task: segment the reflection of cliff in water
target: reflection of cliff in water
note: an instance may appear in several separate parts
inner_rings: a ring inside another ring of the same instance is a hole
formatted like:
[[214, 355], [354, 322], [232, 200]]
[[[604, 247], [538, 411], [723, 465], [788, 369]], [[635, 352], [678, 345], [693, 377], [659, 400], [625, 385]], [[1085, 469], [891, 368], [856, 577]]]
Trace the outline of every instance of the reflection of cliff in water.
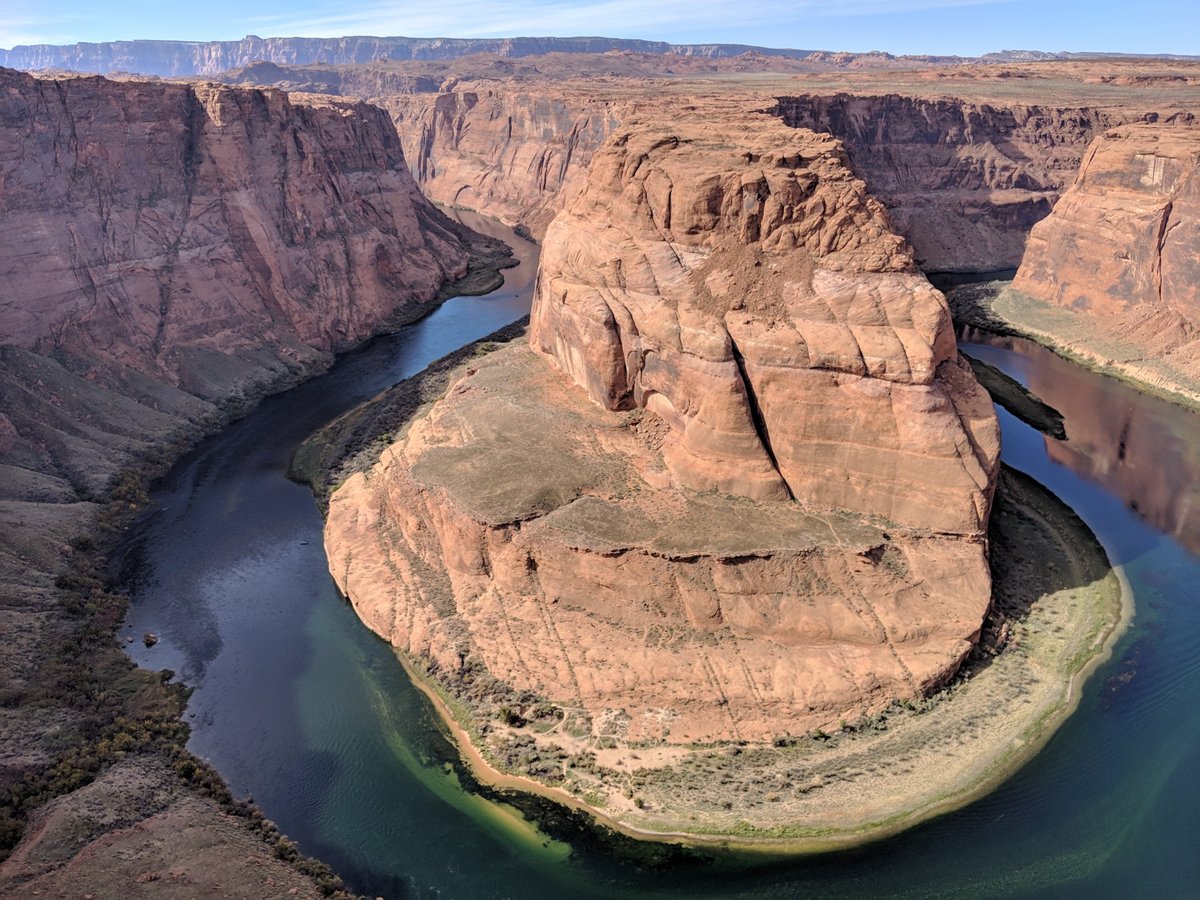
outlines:
[[1127, 385], [1110, 378], [1099, 378], [1032, 342], [966, 330], [959, 340], [1009, 349], [1023, 357], [1020, 379], [1034, 394], [1063, 414], [1069, 439], [1065, 443], [1046, 437], [1048, 457], [1111, 490], [1152, 526], [1169, 534], [1193, 552], [1200, 552], [1200, 417], [1185, 409], [1138, 392]]

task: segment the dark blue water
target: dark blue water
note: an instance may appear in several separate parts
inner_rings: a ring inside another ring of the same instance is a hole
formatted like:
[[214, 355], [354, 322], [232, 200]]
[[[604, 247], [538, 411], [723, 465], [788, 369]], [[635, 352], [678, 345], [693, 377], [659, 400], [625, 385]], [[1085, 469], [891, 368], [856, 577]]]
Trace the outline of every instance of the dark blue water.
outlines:
[[1032, 762], [988, 798], [885, 842], [845, 853], [755, 865], [736, 860], [644, 872], [608, 854], [549, 840], [508, 809], [463, 792], [447, 762], [454, 755], [425, 699], [411, 686], [389, 648], [365, 630], [331, 584], [321, 548], [321, 521], [308, 491], [284, 477], [291, 451], [314, 427], [442, 355], [525, 314], [529, 300], [534, 248], [521, 245], [527, 260], [497, 295], [453, 300], [424, 321], [347, 357], [329, 375], [268, 401], [182, 461], [164, 482], [129, 548], [136, 567], [130, 630], [158, 632], [161, 643], [134, 655], [145, 666], [175, 669], [194, 690], [188, 712], [194, 727], [190, 748], [215, 763], [237, 794], [251, 796], [305, 851], [326, 860], [359, 892], [390, 897], [1026, 897], [1200, 897], [1200, 560], [1185, 548], [1194, 531], [1187, 507], [1196, 485], [1197, 417], [1022, 344], [1005, 347], [970, 346], [969, 351], [1021, 380], [1064, 413], [1070, 441], [1060, 446], [1001, 411], [1006, 461], [1048, 485], [1088, 522], [1134, 585], [1138, 615], [1111, 660], [1087, 683], [1080, 709]]

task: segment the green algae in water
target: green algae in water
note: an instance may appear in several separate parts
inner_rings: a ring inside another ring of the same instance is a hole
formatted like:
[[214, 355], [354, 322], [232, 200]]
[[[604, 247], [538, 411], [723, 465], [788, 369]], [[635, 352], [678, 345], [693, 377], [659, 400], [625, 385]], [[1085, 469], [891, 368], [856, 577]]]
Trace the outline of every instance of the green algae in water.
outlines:
[[[349, 629], [342, 620], [355, 614], [344, 604], [321, 604], [310, 618], [306, 629], [313, 638], [314, 652], [306, 672], [295, 686], [303, 733], [311, 751], [338, 756], [340, 762], [319, 814], [320, 832], [329, 842], [344, 845], [365, 840], [375, 847], [359, 847], [365, 863], [374, 852], [388, 856], [389, 844], [362, 833], [363, 812], [393, 802], [412, 807], [414, 786], [425, 794], [424, 803], [435, 804], [441, 816], [445, 805], [469, 817], [503, 847], [537, 868], [562, 865], [572, 852], [569, 845], [545, 835], [515, 807], [486, 798], [465, 789], [459, 776], [457, 753], [426, 697], [411, 683], [385, 643], [369, 633], [354, 619]], [[357, 683], [345, 683], [349, 672]]]

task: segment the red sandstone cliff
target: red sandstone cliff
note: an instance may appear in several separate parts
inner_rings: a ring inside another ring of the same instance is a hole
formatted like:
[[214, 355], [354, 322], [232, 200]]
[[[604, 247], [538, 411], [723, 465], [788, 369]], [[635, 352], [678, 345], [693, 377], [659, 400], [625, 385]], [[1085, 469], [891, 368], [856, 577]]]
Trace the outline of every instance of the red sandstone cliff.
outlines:
[[1012, 103], [1005, 105], [954, 99], [927, 99], [897, 95], [863, 96], [839, 94], [780, 97], [776, 111], [788, 124], [830, 133], [844, 140], [854, 170], [889, 211], [897, 228], [913, 244], [918, 262], [927, 270], [985, 271], [1018, 266], [1030, 228], [1048, 214], [1064, 188], [1069, 185], [1095, 132], [1123, 119], [1119, 111]]
[[653, 108], [654, 101], [638, 102], [617, 95], [548, 90], [542, 85], [528, 90], [496, 80], [453, 85], [442, 93], [385, 97], [381, 102], [392, 114], [412, 162], [414, 175], [427, 195], [441, 203], [466, 206], [524, 227], [540, 238], [556, 212], [580, 190], [592, 155], [614, 129], [640, 109]]
[[990, 402], [957, 356], [945, 300], [916, 272], [905, 244], [850, 171], [837, 141], [763, 117], [709, 112], [702, 124], [645, 122], [619, 128], [594, 158], [580, 196], [546, 231], [529, 349], [515, 345], [471, 361], [444, 397], [403, 428], [372, 470], [350, 477], [331, 499], [325, 541], [333, 575], [369, 627], [440, 673], [449, 687], [465, 671], [482, 671], [519, 696], [532, 694], [582, 714], [593, 733], [670, 743], [768, 738], [830, 724], [929, 690], [952, 675], [976, 638], [991, 595], [983, 536], [998, 464], [998, 428]]
[[[365, 97], [392, 113], [417, 180], [430, 198], [479, 209], [541, 235], [556, 212], [569, 204], [581, 188], [589, 159], [620, 124], [670, 108], [686, 117], [719, 96], [748, 108], [770, 108], [788, 124], [831, 134], [843, 140], [853, 170], [888, 209], [894, 226], [914, 247], [917, 263], [926, 270], [990, 271], [1018, 266], [1030, 228], [1046, 216], [1075, 175], [1090, 142], [1099, 131], [1129, 121], [1157, 122], [1186, 117], [1187, 96], [1168, 99], [1147, 86], [1122, 93], [1097, 93], [1082, 86], [1095, 73], [1084, 65], [1054, 73], [1069, 86], [1060, 102], [1050, 106], [1039, 70], [1004, 70], [984, 66], [898, 76], [866, 76], [851, 94], [801, 80], [720, 85], [697, 80], [654, 78], [652, 71], [572, 69], [569, 57], [538, 57], [520, 65], [484, 58], [437, 66], [255, 67], [232, 77]], [[925, 82], [934, 77], [952, 79], [961, 96], [938, 96]], [[1000, 96], [993, 84], [1007, 75], [1029, 82]], [[874, 79], [910, 93], [882, 93]]]
[[997, 437], [992, 413], [979, 409], [982, 394], [959, 364], [945, 300], [916, 271], [906, 244], [892, 232], [882, 207], [850, 172], [839, 141], [758, 121], [745, 124], [732, 119], [716, 134], [697, 126], [633, 126], [618, 133], [593, 160], [585, 191], [551, 226], [546, 236], [531, 328], [532, 343], [610, 410], [642, 405], [660, 416], [672, 429], [662, 452], [674, 481], [700, 491], [712, 488], [760, 499], [792, 497], [804, 502], [883, 516], [906, 525], [945, 532], [982, 533], [986, 523]]
[[[280, 862], [245, 824], [194, 793], [178, 775], [175, 739], [145, 737], [180, 702], [150, 672], [133, 672], [111, 633], [122, 606], [105, 594], [91, 542], [105, 540], [96, 515], [121, 516], [134, 510], [141, 478], [114, 486], [114, 476], [139, 468], [148, 477], [195, 439], [266, 392], [325, 367], [336, 348], [367, 337], [391, 320], [416, 317], [448, 278], [462, 274], [477, 239], [447, 220], [421, 196], [405, 166], [398, 139], [386, 112], [356, 102], [287, 97], [277, 91], [107, 81], [98, 77], [47, 81], [0, 68], [0, 594], [0, 689], [4, 693], [0, 856], [10, 851], [14, 828], [32, 813], [25, 841], [0, 869], [0, 894], [122, 894], [149, 869], [174, 870], [195, 891], [258, 896], [268, 875], [279, 891], [317, 895], [315, 881]], [[116, 732], [139, 749], [105, 772], [96, 769], [125, 754], [100, 750]]]
[[1194, 336], [1200, 324], [1200, 128], [1163, 125], [1136, 125], [1106, 131], [1093, 142], [1075, 181], [1048, 217], [1034, 228], [1013, 288], [1037, 299], [1084, 314], [1101, 332], [1130, 338], [1150, 348], [1156, 355], [1173, 357], [1195, 374], [1200, 374], [1200, 344]]
[[[2, 392], [14, 437], [8, 453], [26, 468], [69, 475], [73, 484], [96, 489], [128, 453], [232, 400], [240, 400], [327, 363], [331, 351], [365, 338], [392, 319], [413, 317], [447, 279], [465, 272], [467, 235], [424, 200], [407, 170], [396, 133], [384, 111], [363, 104], [315, 97], [291, 98], [277, 91], [108, 81], [101, 78], [43, 80], [0, 69], [0, 329], [4, 342]], [[87, 456], [95, 455], [98, 479], [88, 474]]]

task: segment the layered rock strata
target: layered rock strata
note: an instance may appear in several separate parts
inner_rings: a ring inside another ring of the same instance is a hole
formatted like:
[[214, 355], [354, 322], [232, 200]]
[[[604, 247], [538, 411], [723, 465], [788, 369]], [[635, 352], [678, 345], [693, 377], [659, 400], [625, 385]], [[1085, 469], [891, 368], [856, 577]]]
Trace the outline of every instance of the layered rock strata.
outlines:
[[[1115, 90], [1085, 63], [1066, 65], [1048, 74], [1061, 81], [1059, 99], [1051, 105], [1041, 87], [1046, 67], [963, 66], [894, 76], [860, 71], [853, 94], [846, 91], [847, 79], [823, 79], [818, 73], [829, 65], [815, 54], [801, 62], [750, 56], [722, 63], [781, 73], [802, 65], [810, 75], [757, 82], [688, 79], [698, 73], [665, 57], [555, 54], [514, 61], [475, 56], [455, 63], [383, 63], [330, 67], [284, 67], [262, 64], [221, 77], [364, 97], [393, 114], [413, 171], [426, 194], [440, 202], [480, 209], [541, 237], [553, 216], [577, 196], [593, 152], [624, 122], [660, 115], [669, 104], [688, 114], [717, 100], [748, 109], [772, 108], [787, 124], [832, 134], [844, 141], [852, 168], [888, 210], [895, 229], [912, 243], [918, 263], [927, 271], [993, 271], [1018, 267], [1030, 228], [1045, 217], [1074, 178], [1091, 141], [1101, 131], [1127, 122], [1176, 123], [1191, 121], [1185, 80], [1174, 97], [1153, 90], [1154, 78], [1169, 78], [1149, 63], [1136, 68], [1139, 87]], [[941, 83], [956, 96], [943, 96], [935, 87]]]
[[[414, 317], [445, 281], [467, 270], [467, 234], [423, 199], [406, 168], [396, 132], [384, 112], [364, 104], [313, 97], [295, 100], [278, 91], [108, 81], [98, 78], [44, 80], [0, 69], [0, 280], [0, 332], [6, 345], [0, 357], [6, 417], [12, 426], [4, 444], [18, 464], [99, 489], [83, 472], [89, 464], [76, 450], [131, 451], [185, 422], [203, 419], [228, 402], [247, 398], [327, 364], [330, 352], [367, 337], [390, 320]], [[120, 459], [103, 461], [98, 471], [109, 474]]]
[[[147, 728], [170, 727], [180, 700], [154, 673], [133, 672], [111, 633], [122, 612], [121, 600], [106, 593], [96, 548], [135, 513], [145, 483], [188, 445], [263, 395], [326, 367], [334, 350], [428, 309], [447, 278], [464, 274], [475, 238], [437, 212], [420, 194], [406, 168], [394, 128], [385, 112], [359, 103], [223, 87], [124, 83], [95, 78], [51, 80], [0, 69], [0, 594], [0, 682], [4, 752], [0, 758], [0, 856], [6, 855], [28, 815], [34, 814], [27, 841], [0, 869], [0, 895], [25, 896], [42, 892], [121, 894], [143, 870], [204, 859], [197, 880], [232, 895], [261, 896], [265, 846], [244, 824], [191, 794], [179, 779], [183, 738], [146, 739]], [[113, 760], [113, 733], [128, 742], [125, 771], [155, 771], [181, 799], [160, 816], [149, 785], [97, 769]], [[269, 859], [279, 883], [317, 895], [315, 881]], [[134, 871], [111, 861], [133, 843]], [[39, 814], [33, 806], [58, 794]]]
[[621, 122], [655, 105], [612, 95], [538, 89], [523, 90], [513, 85], [487, 81], [453, 85], [437, 94], [411, 94], [382, 98], [381, 103], [391, 112], [412, 163], [413, 173], [425, 193], [440, 203], [469, 207], [517, 225], [541, 239], [554, 215], [581, 190], [593, 154]]
[[997, 468], [998, 430], [991, 404], [957, 355], [945, 300], [916, 272], [906, 246], [850, 171], [839, 142], [762, 117], [729, 118], [708, 126], [639, 124], [617, 130], [593, 161], [582, 194], [547, 230], [530, 334], [530, 347], [509, 347], [470, 364], [445, 396], [401, 434], [372, 470], [352, 476], [331, 498], [325, 541], [334, 577], [370, 627], [432, 668], [447, 685], [478, 666], [520, 695], [533, 695], [582, 713], [597, 734], [674, 743], [770, 738], [827, 725], [929, 690], [952, 676], [979, 633], [990, 589], [984, 537]]
[[1200, 344], [1195, 333], [1200, 324], [1200, 128], [1137, 124], [1107, 131], [1093, 142], [1075, 181], [1048, 217], [1034, 228], [1012, 288], [1038, 300], [1077, 312], [1089, 319], [1100, 332], [1131, 340], [1195, 376], [1200, 376]]
[[[505, 59], [550, 54], [580, 54], [633, 53], [671, 58], [688, 57], [723, 59], [746, 55], [777, 57], [783, 59], [810, 59], [825, 66], [890, 65], [899, 58], [884, 53], [838, 53], [726, 43], [675, 44], [659, 41], [597, 37], [424, 38], [359, 36], [320, 38], [247, 36], [241, 40], [204, 42], [143, 40], [55, 45], [22, 45], [0, 50], [0, 65], [27, 70], [60, 69], [89, 73], [132, 72], [164, 76], [213, 75], [226, 70], [263, 61], [283, 65], [329, 64], [338, 65], [367, 63], [382, 60], [449, 60], [471, 55], [491, 54]], [[959, 57], [900, 57], [910, 65], [963, 62]]]
[[897, 228], [911, 243], [923, 269], [945, 271], [985, 271], [1016, 267], [1021, 261], [1027, 235], [1034, 224], [1046, 217], [1077, 171], [1084, 153], [1096, 132], [1124, 120], [1127, 114], [1111, 109], [1056, 107], [1022, 103], [1000, 104], [958, 99], [931, 99], [898, 95], [858, 96], [843, 93], [829, 96], [816, 95], [780, 97], [776, 112], [790, 125], [830, 133], [844, 140], [855, 172], [865, 180], [871, 193], [885, 203]]

